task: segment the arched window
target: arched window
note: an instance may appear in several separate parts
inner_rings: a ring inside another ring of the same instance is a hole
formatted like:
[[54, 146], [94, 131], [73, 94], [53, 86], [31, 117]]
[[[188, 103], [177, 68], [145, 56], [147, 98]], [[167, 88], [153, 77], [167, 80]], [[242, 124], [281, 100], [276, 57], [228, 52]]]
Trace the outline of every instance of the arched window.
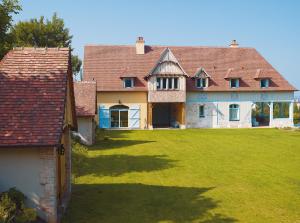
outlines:
[[124, 105], [113, 105], [115, 106], [111, 106], [109, 110], [110, 110], [110, 116], [111, 128], [127, 128], [128, 126], [128, 113], [129, 107]]
[[232, 121], [239, 121], [240, 117], [240, 108], [238, 104], [231, 104], [229, 107], [229, 120]]

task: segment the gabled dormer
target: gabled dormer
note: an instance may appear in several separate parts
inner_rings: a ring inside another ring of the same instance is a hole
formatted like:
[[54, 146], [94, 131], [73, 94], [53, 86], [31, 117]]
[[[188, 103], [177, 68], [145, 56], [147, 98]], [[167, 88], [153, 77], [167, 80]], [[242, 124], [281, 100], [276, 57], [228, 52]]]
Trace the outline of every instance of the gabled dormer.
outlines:
[[229, 88], [234, 89], [236, 89], [240, 87], [240, 82], [242, 77], [241, 73], [243, 72], [243, 68], [239, 69], [229, 68], [231, 69], [228, 69], [225, 77], [223, 78], [228, 81], [229, 85]]
[[200, 69], [199, 67], [193, 77], [194, 81], [195, 79], [195, 84], [196, 88], [201, 88], [199, 89], [207, 88], [209, 85], [209, 80], [211, 77], [205, 70], [205, 69], [201, 67]]
[[[160, 57], [157, 62], [146, 77], [147, 82], [148, 80], [149, 100], [153, 100], [157, 101], [159, 98], [158, 94], [164, 98], [164, 100], [177, 101], [185, 101], [186, 81], [186, 77], [189, 77], [184, 70], [175, 56], [169, 48], [166, 48], [162, 53]], [[178, 93], [179, 97], [172, 95], [166, 92], [175, 92], [173, 91], [183, 92], [185, 93]], [[166, 96], [167, 93], [169, 95], [167, 100]]]

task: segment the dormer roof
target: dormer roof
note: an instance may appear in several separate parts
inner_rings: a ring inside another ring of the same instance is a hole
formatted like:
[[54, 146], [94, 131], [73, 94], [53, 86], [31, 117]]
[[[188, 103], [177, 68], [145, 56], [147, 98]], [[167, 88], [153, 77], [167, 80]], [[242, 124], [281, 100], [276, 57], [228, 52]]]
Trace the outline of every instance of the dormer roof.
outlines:
[[181, 75], [188, 76], [184, 70], [181, 66], [177, 59], [169, 48], [166, 48], [161, 54], [161, 55], [159, 59], [148, 75], [145, 77], [148, 78], [149, 76], [156, 75]]
[[199, 67], [201, 68], [198, 68], [196, 72], [192, 78], [211, 78], [211, 76], [207, 73], [203, 67]]

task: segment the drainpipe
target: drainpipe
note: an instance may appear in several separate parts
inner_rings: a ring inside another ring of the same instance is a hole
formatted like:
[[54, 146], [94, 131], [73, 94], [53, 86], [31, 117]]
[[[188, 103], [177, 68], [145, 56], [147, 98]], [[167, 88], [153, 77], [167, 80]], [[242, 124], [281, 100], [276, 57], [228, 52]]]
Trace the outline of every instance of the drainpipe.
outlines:
[[293, 101], [290, 102], [289, 113], [289, 118], [292, 126], [294, 126], [293, 113], [294, 115], [294, 106]]
[[269, 105], [270, 109], [269, 108], [270, 114], [269, 119], [270, 119], [269, 123], [269, 127], [272, 127], [273, 125], [273, 101], [269, 103], [271, 104]]

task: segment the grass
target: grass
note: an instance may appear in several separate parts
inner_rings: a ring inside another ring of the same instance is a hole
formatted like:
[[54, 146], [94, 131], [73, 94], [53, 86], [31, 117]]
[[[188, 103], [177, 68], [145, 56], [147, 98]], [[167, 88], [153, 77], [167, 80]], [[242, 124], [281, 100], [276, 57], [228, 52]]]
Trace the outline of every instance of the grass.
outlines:
[[91, 222], [96, 223], [153, 223], [157, 222], [166, 223], [182, 223], [186, 222], [209, 223], [231, 223], [236, 222], [259, 223], [300, 223], [300, 131], [269, 129], [210, 129], [196, 130], [183, 130], [125, 131], [99, 131], [96, 145], [90, 147], [87, 153], [74, 153], [74, 183], [71, 203], [64, 218], [64, 222], [81, 223]]

